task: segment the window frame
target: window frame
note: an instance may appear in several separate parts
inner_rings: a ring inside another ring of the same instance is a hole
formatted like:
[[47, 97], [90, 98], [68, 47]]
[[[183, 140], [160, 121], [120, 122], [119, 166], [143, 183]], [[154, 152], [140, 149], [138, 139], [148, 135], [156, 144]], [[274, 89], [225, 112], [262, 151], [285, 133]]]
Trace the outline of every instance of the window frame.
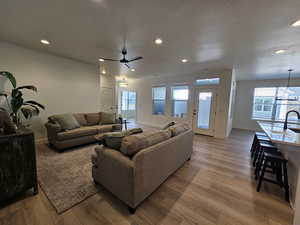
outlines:
[[[174, 84], [176, 85], [172, 85], [170, 91], [171, 89], [171, 116], [172, 118], [187, 119], [189, 116], [189, 108], [190, 98], [191, 90], [189, 85], [187, 84]], [[174, 111], [175, 101], [182, 101], [186, 102], [186, 111], [185, 115], [187, 116], [184, 117], [177, 117], [174, 115]], [[173, 90], [177, 88], [175, 87], [186, 87], [188, 91], [188, 99], [186, 100], [175, 100], [174, 97]]]
[[[284, 122], [284, 119], [276, 119], [277, 107], [278, 105], [282, 105], [277, 103], [278, 99], [276, 102], [276, 97], [278, 96], [278, 92], [280, 88], [286, 88], [283, 86], [264, 86], [262, 87], [255, 87], [253, 90], [252, 100], [251, 109], [251, 120], [260, 121], [266, 121], [279, 122]], [[253, 115], [254, 113], [255, 99], [255, 89], [259, 89], [262, 88], [274, 88], [276, 89], [275, 94], [274, 96], [265, 96], [268, 97], [273, 97], [273, 99], [274, 99], [272, 104], [263, 104], [265, 103], [259, 104], [263, 107], [266, 105], [271, 105], [272, 107], [272, 114], [271, 119], [265, 118], [254, 117]], [[300, 102], [299, 104], [281, 104], [283, 105], [299, 105], [300, 108]], [[289, 88], [300, 88], [300, 86], [292, 86]], [[289, 120], [290, 123], [295, 123], [297, 122], [293, 120]], [[300, 98], [300, 95], [299, 96]]]
[[[152, 115], [156, 116], [165, 115], [166, 115], [166, 111], [167, 97], [167, 85], [155, 85], [157, 86], [152, 86], [151, 90], [152, 94], [151, 92], [152, 96], [151, 96], [152, 98]], [[155, 106], [154, 108], [154, 102], [159, 100], [164, 101], [164, 106], [163, 113], [161, 114], [155, 113], [154, 110]], [[165, 89], [164, 98], [165, 99], [154, 99], [154, 89], [157, 88], [163, 88]]]

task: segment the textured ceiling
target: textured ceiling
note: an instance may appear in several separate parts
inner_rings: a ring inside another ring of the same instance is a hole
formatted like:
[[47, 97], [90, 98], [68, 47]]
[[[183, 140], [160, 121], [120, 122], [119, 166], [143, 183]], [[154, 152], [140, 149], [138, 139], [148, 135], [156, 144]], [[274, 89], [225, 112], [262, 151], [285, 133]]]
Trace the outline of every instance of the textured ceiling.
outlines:
[[[238, 79], [243, 80], [258, 79], [283, 78], [287, 77], [287, 70], [291, 68], [295, 69], [294, 76], [300, 76], [300, 27], [294, 28], [289, 25], [294, 21], [300, 19], [300, 0], [159, 0], [47, 0], [1, 0], [0, 27], [0, 39], [19, 44], [23, 46], [49, 52], [90, 63], [95, 64], [100, 56], [107, 57], [119, 58], [125, 36], [130, 57], [142, 55], [145, 59], [131, 64], [137, 71], [132, 72], [117, 63], [105, 62], [104, 66], [108, 73], [113, 75], [126, 74], [133, 77], [195, 74], [208, 69], [235, 68]], [[41, 45], [39, 40], [44, 38], [52, 41], [50, 46]], [[161, 46], [154, 45], [155, 37], [161, 37], [164, 41]], [[287, 49], [286, 53], [279, 55], [273, 53], [279, 49]], [[183, 58], [188, 58], [189, 62], [184, 64], [179, 61]]]

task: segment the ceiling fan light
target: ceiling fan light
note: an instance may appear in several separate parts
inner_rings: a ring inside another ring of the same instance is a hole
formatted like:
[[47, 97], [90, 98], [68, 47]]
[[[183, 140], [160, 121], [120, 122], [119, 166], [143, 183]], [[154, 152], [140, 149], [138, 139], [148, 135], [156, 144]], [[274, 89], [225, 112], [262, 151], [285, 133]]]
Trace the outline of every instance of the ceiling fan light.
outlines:
[[104, 62], [105, 60], [101, 58], [99, 60], [100, 62]]
[[184, 63], [188, 62], [188, 60], [186, 59], [182, 59], [181, 62]]
[[156, 39], [155, 40], [155, 44], [159, 45], [163, 43], [162, 39], [158, 38]]
[[46, 40], [47, 39], [44, 39], [40, 40], [41, 43], [45, 45], [50, 45], [50, 41]]

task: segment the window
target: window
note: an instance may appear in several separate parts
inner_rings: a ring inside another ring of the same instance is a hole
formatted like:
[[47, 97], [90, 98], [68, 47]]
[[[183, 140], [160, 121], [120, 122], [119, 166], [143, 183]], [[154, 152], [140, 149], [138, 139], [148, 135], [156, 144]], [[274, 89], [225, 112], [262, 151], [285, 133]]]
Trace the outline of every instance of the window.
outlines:
[[172, 87], [172, 115], [173, 117], [186, 118], [187, 116], [188, 109], [188, 105], [189, 91], [188, 86], [174, 86], [176, 87]]
[[136, 108], [136, 92], [130, 91], [122, 91], [122, 104], [121, 109], [122, 111], [126, 111], [135, 110]]
[[165, 113], [166, 95], [166, 87], [153, 87], [152, 90], [152, 99], [153, 103], [152, 104], [153, 114], [156, 115], [164, 115]]
[[210, 79], [202, 79], [196, 80], [196, 84], [201, 86], [214, 85], [218, 85], [220, 82], [220, 78], [212, 78]]
[[[285, 116], [287, 112], [291, 110], [295, 110], [300, 111], [300, 87], [291, 87], [288, 89], [285, 87], [273, 87], [269, 88], [255, 88], [254, 93], [253, 106], [252, 119], [264, 119], [268, 120], [281, 121], [285, 120]], [[289, 118], [291, 120], [297, 120], [297, 115], [291, 114]], [[289, 101], [285, 99], [294, 99], [293, 101]]]

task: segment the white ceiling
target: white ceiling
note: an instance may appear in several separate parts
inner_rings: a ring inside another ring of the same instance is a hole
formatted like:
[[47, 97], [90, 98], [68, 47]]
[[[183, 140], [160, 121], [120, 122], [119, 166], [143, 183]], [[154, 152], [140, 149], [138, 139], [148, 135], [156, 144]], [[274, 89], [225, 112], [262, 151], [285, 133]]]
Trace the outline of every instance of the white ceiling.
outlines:
[[[294, 21], [300, 19], [300, 0], [148, 0], [28, 0], [24, 1], [16, 0], [1, 0], [0, 13], [0, 39], [16, 43], [24, 46], [49, 52], [94, 64], [98, 63], [97, 59], [101, 56], [119, 58], [125, 33], [130, 57], [142, 55], [145, 59], [132, 64], [136, 71], [132, 72], [117, 63], [111, 62], [104, 62], [105, 69], [111, 74], [116, 75], [127, 73], [131, 77], [196, 74], [208, 69], [235, 68], [239, 80], [279, 78], [286, 78], [288, 68], [296, 69], [294, 75], [300, 77], [300, 27], [296, 28], [289, 26]], [[52, 41], [50, 46], [41, 45], [39, 40], [44, 38]], [[161, 37], [164, 42], [161, 46], [154, 45], [155, 37]], [[274, 52], [279, 49], [287, 49], [286, 53], [277, 56]], [[189, 62], [184, 64], [179, 61], [183, 58], [188, 58]]]

